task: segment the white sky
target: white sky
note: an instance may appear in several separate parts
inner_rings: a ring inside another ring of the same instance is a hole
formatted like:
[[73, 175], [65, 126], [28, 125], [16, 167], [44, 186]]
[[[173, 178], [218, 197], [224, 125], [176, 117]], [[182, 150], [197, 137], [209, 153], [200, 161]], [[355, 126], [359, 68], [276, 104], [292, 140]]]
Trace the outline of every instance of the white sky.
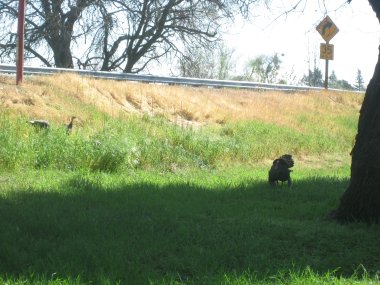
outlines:
[[316, 26], [328, 15], [340, 30], [330, 42], [334, 47], [334, 60], [329, 61], [329, 75], [333, 69], [338, 79], [344, 79], [355, 85], [357, 69], [361, 70], [366, 85], [372, 77], [375, 65], [377, 61], [380, 35], [380, 26], [375, 14], [369, 4], [367, 0], [352, 0], [352, 4], [342, 5], [347, 0], [325, 0], [325, 8], [322, 0], [304, 0], [301, 6], [297, 7], [297, 11], [277, 18], [292, 7], [299, 0], [272, 0], [269, 7], [271, 11], [262, 6], [252, 8], [254, 16], [250, 23], [238, 23], [231, 29], [225, 39], [227, 46], [235, 50], [234, 54], [238, 62], [237, 74], [248, 60], [261, 54], [272, 55], [276, 52], [284, 55], [281, 69], [285, 73], [290, 73], [292, 69], [299, 80], [307, 72], [310, 64], [311, 70], [314, 65], [314, 58], [317, 58], [317, 66], [325, 73], [325, 60], [319, 60], [319, 44], [325, 42], [316, 30]]

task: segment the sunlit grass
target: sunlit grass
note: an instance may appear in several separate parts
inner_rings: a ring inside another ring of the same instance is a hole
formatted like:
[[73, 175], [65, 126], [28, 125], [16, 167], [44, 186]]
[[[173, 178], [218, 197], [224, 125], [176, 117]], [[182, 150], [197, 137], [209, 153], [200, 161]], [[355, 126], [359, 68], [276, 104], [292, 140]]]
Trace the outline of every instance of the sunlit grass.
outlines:
[[348, 159], [354, 133], [352, 126], [336, 124], [340, 131], [334, 132], [312, 124], [302, 131], [298, 131], [293, 128], [255, 121], [232, 122], [221, 125], [215, 125], [205, 126], [200, 129], [185, 128], [168, 122], [165, 118], [146, 116], [142, 117], [132, 116], [125, 118], [104, 117], [103, 124], [96, 127], [84, 126], [67, 136], [63, 126], [52, 125], [50, 129], [44, 130], [39, 130], [28, 124], [26, 117], [11, 118], [6, 112], [0, 115], [0, 137], [4, 146], [0, 151], [0, 162], [5, 169], [32, 169], [85, 170], [113, 172], [124, 171], [128, 169], [157, 169], [174, 172], [189, 169], [211, 169], [220, 168], [230, 165], [248, 164], [253, 165], [278, 156], [284, 153], [292, 153], [297, 159], [303, 156], [316, 156], [326, 154], [341, 154], [343, 161]]

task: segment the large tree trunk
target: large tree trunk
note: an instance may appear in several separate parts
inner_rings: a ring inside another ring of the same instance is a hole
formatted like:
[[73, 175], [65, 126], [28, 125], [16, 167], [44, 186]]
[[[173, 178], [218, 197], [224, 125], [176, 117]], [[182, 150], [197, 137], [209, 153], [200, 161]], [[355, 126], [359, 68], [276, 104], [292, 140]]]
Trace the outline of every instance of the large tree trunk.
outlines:
[[59, 68], [74, 68], [73, 60], [70, 47], [71, 39], [66, 40], [57, 41], [58, 44], [51, 45], [52, 50], [53, 50], [55, 66]]
[[[355, 145], [352, 151], [351, 178], [349, 186], [341, 198], [340, 204], [338, 208], [334, 213], [334, 218], [343, 222], [353, 221], [376, 222], [380, 221], [380, 53], [373, 77], [368, 86], [360, 112], [358, 127], [358, 132], [356, 138]], [[380, 20], [380, 2], [377, 0], [369, 0], [370, 4]]]

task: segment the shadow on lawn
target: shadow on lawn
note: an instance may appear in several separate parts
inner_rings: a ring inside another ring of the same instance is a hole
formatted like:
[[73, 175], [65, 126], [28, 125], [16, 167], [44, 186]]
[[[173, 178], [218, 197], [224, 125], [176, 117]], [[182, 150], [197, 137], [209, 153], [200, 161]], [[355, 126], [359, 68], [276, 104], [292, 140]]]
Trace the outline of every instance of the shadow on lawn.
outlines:
[[324, 220], [324, 216], [336, 203], [348, 182], [336, 180], [315, 180], [301, 181], [291, 190], [286, 187], [273, 189], [264, 184], [256, 184], [241, 188], [208, 190], [186, 184], [160, 187], [152, 184], [141, 184], [125, 185], [111, 189], [104, 188], [97, 183], [79, 177], [64, 184], [59, 191], [39, 192], [31, 190], [15, 192], [0, 200], [0, 275], [14, 278], [19, 276], [48, 279], [63, 278], [76, 279], [78, 275], [82, 281], [100, 284], [119, 281], [123, 284], [139, 284], [167, 280], [211, 284], [220, 283], [224, 275], [237, 276], [249, 272], [259, 278], [266, 278], [281, 271], [302, 270], [309, 266], [314, 270], [321, 273], [340, 268], [339, 273], [351, 275], [359, 264], [364, 264], [370, 272], [380, 267], [380, 256], [374, 254], [379, 247], [379, 228], [366, 228], [362, 225], [342, 226]]

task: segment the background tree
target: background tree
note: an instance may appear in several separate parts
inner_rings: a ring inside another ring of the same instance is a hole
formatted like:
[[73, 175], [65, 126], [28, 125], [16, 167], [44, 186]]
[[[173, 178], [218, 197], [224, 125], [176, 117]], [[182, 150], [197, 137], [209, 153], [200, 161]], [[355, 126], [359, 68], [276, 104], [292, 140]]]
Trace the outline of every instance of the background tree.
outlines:
[[[179, 53], [185, 46], [220, 40], [222, 27], [236, 16], [241, 15], [246, 19], [249, 15], [250, 5], [260, 0], [215, 0], [211, 1], [195, 0], [190, 1], [184, 0], [126, 0], [36, 0], [27, 3], [25, 49], [27, 53], [27, 58], [38, 58], [44, 65], [62, 67], [73, 67], [74, 63], [72, 54], [76, 54], [77, 63], [83, 68], [89, 68], [105, 70], [121, 70], [125, 72], [137, 72], [142, 70], [152, 61], [157, 61], [162, 57], [173, 52]], [[2, 26], [7, 28], [0, 31], [1, 56], [9, 61], [14, 61], [15, 55], [15, 33], [10, 33], [16, 22], [17, 18], [18, 0], [0, 0], [1, 20]]]
[[218, 73], [216, 78], [222, 80], [228, 79], [230, 76], [230, 72], [234, 70], [235, 69], [234, 50], [230, 49], [223, 45], [222, 44], [219, 48], [217, 56], [217, 65], [218, 63], [217, 73]]
[[354, 87], [355, 89], [359, 91], [363, 91], [365, 89], [364, 86], [364, 80], [360, 69], [358, 69], [357, 72], [356, 79], [356, 83]]
[[287, 72], [281, 74], [279, 80], [278, 79], [278, 84], [284, 84], [297, 85], [299, 82], [299, 80], [296, 74], [294, 66], [288, 71], [285, 71]]
[[229, 73], [234, 69], [233, 50], [228, 49], [223, 43], [213, 43], [212, 45], [208, 45], [205, 47], [188, 46], [183, 54], [182, 53], [179, 59], [179, 67], [180, 75], [186, 77], [218, 79], [229, 79]]
[[336, 82], [336, 86], [331, 85], [329, 84], [330, 87], [333, 88], [345, 90], [354, 90], [354, 88], [347, 80], [341, 79]]
[[278, 73], [282, 62], [277, 52], [273, 55], [260, 55], [250, 60], [247, 65], [247, 77], [246, 79], [260, 82], [269, 83], [275, 83], [277, 79]]
[[[338, 79], [336, 75], [334, 69], [331, 73], [331, 75], [329, 77], [329, 84], [330, 88], [331, 86], [336, 86], [336, 85], [338, 81]], [[332, 87], [334, 88], [336, 87]]]
[[329, 77], [329, 81], [328, 83], [330, 88], [340, 89], [347, 90], [354, 90], [354, 87], [346, 80], [339, 80], [336, 75], [334, 71], [333, 70], [331, 74]]
[[[84, 10], [92, 5], [97, 0], [78, 0], [74, 1], [68, 0], [37, 0], [35, 1], [27, 2], [27, 6], [25, 18], [25, 59], [36, 58], [40, 60], [44, 65], [49, 66], [72, 68], [73, 66], [72, 52], [71, 47], [73, 42], [87, 34], [91, 26], [84, 22], [82, 18], [82, 14]], [[18, 4], [18, 0], [0, 0], [0, 10], [2, 15], [0, 22], [3, 27], [0, 32], [0, 56], [9, 61], [14, 61], [16, 49], [16, 34], [9, 31], [11, 31], [17, 20]]]
[[[380, 218], [380, 55], [379, 55], [373, 76], [367, 88], [362, 106], [360, 112], [357, 134], [354, 147], [352, 151], [351, 175], [350, 184], [342, 196], [337, 210], [331, 213], [331, 217], [343, 222], [352, 221], [379, 222]], [[373, 9], [380, 22], [380, 1], [376, 0], [368, 0]]]
[[[125, 72], [138, 72], [142, 70], [153, 61], [157, 61], [164, 56], [174, 53], [181, 54], [186, 47], [190, 46], [205, 47], [213, 42], [220, 40], [223, 22], [233, 19], [238, 12], [244, 16], [248, 16], [248, 5], [258, 0], [214, 1], [206, 1], [198, 0], [194, 1], [178, 0], [155, 1], [151, 0], [132, 0], [127, 3], [107, 0], [102, 11], [102, 17], [107, 17], [112, 24], [108, 26], [99, 26], [97, 33], [100, 37], [95, 37], [89, 49], [89, 59], [93, 56], [93, 60], [97, 61], [102, 70], [106, 71], [119, 69]], [[116, 21], [118, 19], [126, 19], [124, 23]], [[97, 56], [102, 49], [102, 59]]]
[[320, 69], [317, 67], [315, 65], [313, 70], [310, 70], [309, 68], [308, 74], [303, 76], [301, 82], [308, 86], [317, 87], [322, 87], [324, 86], [324, 82], [322, 73]]

